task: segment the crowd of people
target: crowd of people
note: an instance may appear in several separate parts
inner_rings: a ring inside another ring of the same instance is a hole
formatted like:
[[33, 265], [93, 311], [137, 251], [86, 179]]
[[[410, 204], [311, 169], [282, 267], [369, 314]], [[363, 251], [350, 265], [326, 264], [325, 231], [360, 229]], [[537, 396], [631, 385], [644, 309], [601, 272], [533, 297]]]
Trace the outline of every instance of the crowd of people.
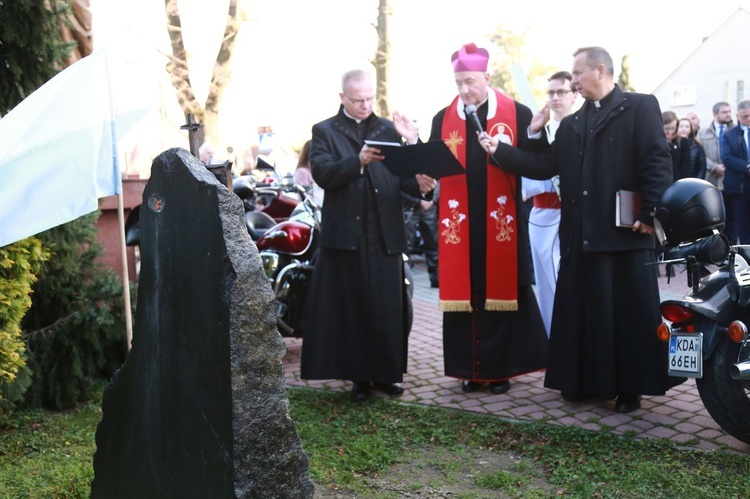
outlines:
[[[696, 113], [662, 112], [655, 96], [623, 91], [615, 81], [612, 57], [602, 47], [586, 47], [575, 51], [572, 71], [559, 71], [548, 77], [548, 102], [537, 114], [490, 85], [488, 51], [469, 43], [450, 57], [458, 95], [432, 119], [429, 141], [444, 141], [466, 173], [435, 179], [425, 175], [399, 177], [387, 170], [383, 151], [367, 142], [398, 142], [407, 147], [421, 142], [416, 122], [395, 111], [392, 120], [374, 114], [375, 86], [371, 75], [358, 69], [343, 74], [338, 113], [312, 127], [312, 139], [305, 145], [296, 177], [325, 189], [320, 250], [310, 289], [301, 366], [302, 379], [350, 379], [352, 400], [368, 400], [373, 389], [396, 397], [404, 392], [409, 333], [402, 254], [416, 252], [418, 232], [432, 288], [437, 288], [443, 319], [444, 375], [458, 379], [465, 393], [485, 388], [494, 395], [509, 392], [513, 377], [546, 369], [544, 387], [559, 391], [565, 400], [615, 400], [614, 410], [626, 413], [640, 408], [641, 395], [661, 395], [685, 379], [668, 376], [666, 345], [653, 334], [661, 320], [657, 277], [653, 212], [660, 196], [671, 183], [685, 177], [705, 178], [723, 191], [727, 209], [727, 235], [732, 242], [750, 243], [750, 171], [749, 150], [750, 100], [738, 103], [738, 127], [733, 126], [729, 103], [716, 103], [712, 125], [702, 130]], [[615, 225], [616, 194], [623, 189], [640, 193], [642, 207], [632, 228]], [[523, 203], [534, 205], [527, 216]]]

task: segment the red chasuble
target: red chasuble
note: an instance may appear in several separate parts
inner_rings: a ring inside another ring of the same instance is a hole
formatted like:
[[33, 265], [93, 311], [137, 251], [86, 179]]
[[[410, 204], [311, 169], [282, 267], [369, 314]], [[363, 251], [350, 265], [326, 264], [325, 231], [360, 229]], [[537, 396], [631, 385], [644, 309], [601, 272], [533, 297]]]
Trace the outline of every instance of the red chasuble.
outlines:
[[[485, 309], [493, 311], [518, 311], [517, 293], [518, 289], [517, 226], [515, 198], [504, 172], [495, 165], [487, 165], [487, 213], [471, 215], [485, 217], [487, 226], [486, 255], [487, 286]], [[465, 175], [442, 177], [439, 211], [441, 218], [439, 222], [439, 280], [440, 310], [447, 312], [471, 312], [470, 251], [467, 180]], [[491, 87], [488, 105], [487, 131], [492, 136], [504, 133], [511, 138], [513, 147], [517, 145], [516, 110], [514, 101]], [[466, 168], [466, 140], [477, 140], [475, 133], [466, 138], [466, 118], [458, 113], [459, 97], [455, 98], [445, 113], [442, 125], [441, 137], [462, 165]]]

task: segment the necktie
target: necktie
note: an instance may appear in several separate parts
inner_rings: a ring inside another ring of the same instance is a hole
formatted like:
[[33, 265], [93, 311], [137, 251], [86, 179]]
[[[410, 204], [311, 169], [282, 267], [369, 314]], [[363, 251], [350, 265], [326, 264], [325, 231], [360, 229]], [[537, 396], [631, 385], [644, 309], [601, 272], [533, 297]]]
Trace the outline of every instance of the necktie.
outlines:
[[719, 144], [718, 151], [719, 149], [719, 159], [721, 156], [721, 151], [722, 139], [725, 127], [725, 125], [721, 124], [719, 128], [718, 142]]

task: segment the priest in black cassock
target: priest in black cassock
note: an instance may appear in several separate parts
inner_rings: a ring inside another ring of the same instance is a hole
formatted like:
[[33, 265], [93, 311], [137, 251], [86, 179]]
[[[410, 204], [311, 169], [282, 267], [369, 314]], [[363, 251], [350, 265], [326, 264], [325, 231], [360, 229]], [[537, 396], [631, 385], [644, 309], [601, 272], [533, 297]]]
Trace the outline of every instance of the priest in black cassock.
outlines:
[[443, 312], [444, 374], [461, 379], [464, 392], [476, 391], [487, 381], [490, 393], [501, 394], [510, 390], [509, 378], [544, 369], [547, 352], [547, 336], [532, 287], [527, 223], [521, 204], [521, 177], [503, 170], [493, 163], [479, 142], [477, 129], [468, 110], [474, 107], [483, 134], [507, 134], [513, 137], [513, 146], [527, 148], [536, 142], [528, 140], [526, 131], [532, 116], [531, 110], [488, 85], [491, 77], [487, 72], [488, 52], [470, 42], [452, 55], [452, 62], [458, 95], [449, 106], [439, 112], [433, 119], [430, 140], [444, 140], [466, 170], [466, 174], [441, 179], [441, 193], [439, 201], [439, 257], [440, 307]]
[[[631, 412], [640, 408], [642, 395], [663, 395], [667, 389], [685, 379], [668, 377], [667, 344], [656, 337], [655, 331], [661, 320], [659, 309], [659, 291], [654, 264], [654, 231], [653, 210], [661, 195], [672, 182], [672, 163], [665, 140], [659, 103], [654, 96], [623, 91], [614, 81], [613, 60], [602, 47], [584, 47], [574, 53], [572, 84], [586, 101], [581, 109], [561, 122], [550, 150], [542, 154], [530, 154], [505, 145], [495, 137], [483, 138], [483, 145], [505, 169], [541, 180], [559, 173], [562, 208], [560, 230], [561, 263], [554, 305], [545, 386], [557, 390], [568, 400], [596, 397], [604, 400], [615, 399], [614, 409], [619, 412]], [[642, 200], [641, 209], [632, 227], [616, 226], [616, 200], [620, 190], [639, 192]], [[547, 106], [532, 119], [529, 132], [533, 138], [550, 117]]]
[[394, 122], [373, 114], [375, 92], [372, 77], [360, 69], [346, 72], [342, 79], [341, 105], [338, 114], [313, 126], [310, 159], [313, 180], [325, 190], [319, 251], [309, 291], [301, 363], [302, 379], [344, 379], [353, 381], [351, 396], [356, 401], [368, 399], [372, 388], [394, 396], [404, 392], [401, 384], [407, 364], [407, 328], [402, 254], [407, 246], [400, 192], [421, 198], [426, 192], [429, 199], [437, 181], [427, 176], [396, 177], [384, 166], [379, 149], [367, 146], [363, 141], [402, 142], [402, 135], [416, 130], [413, 122], [394, 112]]

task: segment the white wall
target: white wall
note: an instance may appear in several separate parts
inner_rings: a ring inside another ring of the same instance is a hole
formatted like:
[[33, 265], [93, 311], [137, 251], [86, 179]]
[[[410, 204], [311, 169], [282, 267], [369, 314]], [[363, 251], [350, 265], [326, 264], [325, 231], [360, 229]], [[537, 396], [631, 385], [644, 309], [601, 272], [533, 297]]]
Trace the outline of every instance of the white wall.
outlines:
[[709, 37], [665, 80], [652, 92], [657, 98], [663, 111], [674, 110], [680, 118], [690, 111], [696, 112], [701, 117], [701, 128], [705, 128], [713, 119], [712, 110], [714, 103], [726, 100], [732, 107], [733, 116], [736, 112], [736, 105], [739, 100], [750, 98], [750, 13], [740, 8]]

